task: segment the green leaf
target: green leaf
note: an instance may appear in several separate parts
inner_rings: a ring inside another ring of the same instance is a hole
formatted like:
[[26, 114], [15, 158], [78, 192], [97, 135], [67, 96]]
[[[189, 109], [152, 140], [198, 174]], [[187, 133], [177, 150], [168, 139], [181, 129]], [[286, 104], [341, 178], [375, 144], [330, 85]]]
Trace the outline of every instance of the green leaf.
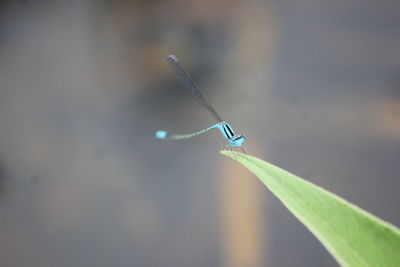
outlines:
[[317, 186], [278, 167], [254, 157], [237, 152], [221, 151], [220, 153], [237, 161], [254, 173], [310, 231], [314, 234], [339, 263], [343, 266], [387, 266], [400, 267], [400, 233], [399, 229], [337, 196]]

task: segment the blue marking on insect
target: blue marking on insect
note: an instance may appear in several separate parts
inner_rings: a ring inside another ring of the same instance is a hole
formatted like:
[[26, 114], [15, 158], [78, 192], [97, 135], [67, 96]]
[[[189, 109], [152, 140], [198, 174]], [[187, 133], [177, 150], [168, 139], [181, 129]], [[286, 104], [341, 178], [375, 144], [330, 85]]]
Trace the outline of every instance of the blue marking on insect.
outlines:
[[168, 132], [167, 131], [159, 130], [158, 132], [157, 130], [155, 137], [156, 135], [156, 138], [160, 139], [164, 139], [168, 136]]

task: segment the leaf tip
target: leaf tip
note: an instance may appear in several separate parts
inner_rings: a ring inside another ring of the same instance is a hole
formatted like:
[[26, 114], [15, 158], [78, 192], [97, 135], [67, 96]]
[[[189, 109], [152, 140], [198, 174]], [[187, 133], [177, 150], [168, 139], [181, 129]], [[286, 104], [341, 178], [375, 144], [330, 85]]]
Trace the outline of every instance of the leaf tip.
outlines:
[[223, 150], [222, 149], [219, 153], [222, 155], [226, 156], [232, 159], [236, 159], [240, 157], [242, 157], [247, 154], [245, 154], [238, 152]]
[[222, 155], [228, 156], [229, 152], [225, 150], [222, 150], [218, 152]]

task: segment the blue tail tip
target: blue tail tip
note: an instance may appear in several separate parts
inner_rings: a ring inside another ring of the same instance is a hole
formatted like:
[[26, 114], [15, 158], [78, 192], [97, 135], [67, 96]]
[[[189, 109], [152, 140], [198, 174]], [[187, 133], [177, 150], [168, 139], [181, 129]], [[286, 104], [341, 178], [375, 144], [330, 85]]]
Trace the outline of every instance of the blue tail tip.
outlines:
[[163, 139], [167, 137], [168, 133], [167, 131], [159, 130], [161, 131], [157, 131], [155, 135], [157, 137], [155, 138], [162, 139]]

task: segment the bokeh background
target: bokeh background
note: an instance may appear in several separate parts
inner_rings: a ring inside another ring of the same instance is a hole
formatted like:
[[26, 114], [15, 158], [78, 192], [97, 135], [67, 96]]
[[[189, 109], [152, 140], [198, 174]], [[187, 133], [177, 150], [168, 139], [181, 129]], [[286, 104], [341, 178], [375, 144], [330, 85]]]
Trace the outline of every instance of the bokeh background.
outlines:
[[165, 61], [165, 56], [172, 53], [178, 56], [221, 116], [247, 137], [246, 151], [288, 170], [337, 194], [399, 227], [400, 119], [400, 5], [398, 1], [346, 0], [295, 0], [245, 1], [233, 0], [113, 1], [109, 0], [41, 1], [1, 1], [0, 8], [0, 266], [247, 266], [338, 266], [322, 246], [256, 178], [237, 164], [219, 155], [219, 133], [211, 133], [194, 139], [177, 142], [156, 140], [153, 134], [159, 129], [181, 132], [191, 132], [211, 125], [213, 119], [179, 86]]

